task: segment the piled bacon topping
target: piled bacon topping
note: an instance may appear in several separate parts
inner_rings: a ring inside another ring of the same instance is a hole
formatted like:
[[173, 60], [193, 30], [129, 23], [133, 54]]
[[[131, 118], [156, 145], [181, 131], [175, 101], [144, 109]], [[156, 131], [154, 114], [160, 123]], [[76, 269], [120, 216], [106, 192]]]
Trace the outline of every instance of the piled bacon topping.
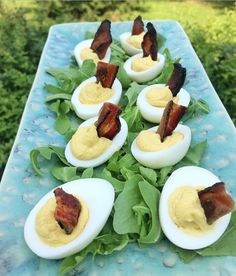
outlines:
[[160, 136], [161, 142], [163, 142], [166, 136], [170, 136], [178, 124], [180, 120], [184, 114], [186, 109], [186, 107], [176, 104], [172, 101], [170, 101], [166, 106], [163, 113], [160, 124], [157, 130], [157, 132]]
[[169, 86], [169, 88], [171, 91], [173, 95], [174, 98], [180, 90], [184, 83], [186, 76], [186, 68], [182, 67], [180, 63], [174, 63], [174, 69], [171, 75], [166, 84], [166, 86]]
[[119, 133], [121, 126], [119, 115], [120, 115], [122, 111], [119, 106], [116, 105], [111, 103], [104, 103], [97, 121], [96, 120], [95, 124], [97, 131], [99, 137], [103, 137], [107, 138], [111, 140]]
[[119, 68], [120, 67], [114, 64], [110, 64], [102, 62], [98, 62], [97, 66], [97, 70], [96, 75], [97, 83], [100, 82], [103, 87], [106, 88], [111, 88], [116, 77]]
[[207, 224], [211, 224], [219, 218], [225, 215], [230, 212], [234, 209], [234, 202], [230, 195], [226, 192], [225, 185], [223, 182], [218, 182], [212, 186], [205, 189], [199, 192], [198, 193], [199, 198], [201, 203], [201, 205], [204, 210], [205, 215], [207, 219]]
[[107, 19], [103, 21], [102, 22], [97, 31], [94, 38], [90, 48], [98, 55], [99, 59], [103, 59], [105, 56], [106, 52], [108, 48], [112, 42], [112, 38], [110, 29], [111, 27], [111, 22]]
[[132, 35], [138, 35], [142, 33], [143, 31], [144, 33], [144, 24], [142, 20], [142, 18], [143, 17], [139, 16], [135, 18], [133, 25], [132, 31]]
[[65, 230], [66, 234], [71, 234], [77, 224], [81, 209], [81, 205], [78, 199], [76, 198], [72, 195], [67, 193], [61, 188], [57, 188], [54, 192], [56, 199], [56, 203], [57, 205], [54, 213], [54, 217], [56, 221], [57, 221], [61, 228]]
[[155, 29], [152, 23], [148, 22], [147, 26], [147, 30], [148, 30], [144, 36], [143, 41], [141, 45], [142, 45], [143, 53], [143, 57], [146, 57], [150, 55], [153, 61], [156, 61], [157, 59], [158, 46], [157, 41], [157, 34]]

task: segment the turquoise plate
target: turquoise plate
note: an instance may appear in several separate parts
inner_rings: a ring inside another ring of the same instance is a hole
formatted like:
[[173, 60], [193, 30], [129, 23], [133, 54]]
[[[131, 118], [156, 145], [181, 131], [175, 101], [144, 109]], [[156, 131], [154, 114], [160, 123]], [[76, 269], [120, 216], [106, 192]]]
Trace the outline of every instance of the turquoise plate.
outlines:
[[[0, 188], [0, 275], [56, 275], [61, 261], [51, 261], [42, 259], [33, 254], [24, 242], [23, 233], [24, 222], [29, 212], [42, 196], [58, 184], [50, 175], [46, 167], [49, 163], [44, 166], [46, 175], [42, 177], [36, 176], [31, 166], [29, 155], [31, 149], [48, 144], [64, 145], [63, 137], [54, 131], [53, 125], [55, 120], [54, 115], [44, 103], [47, 93], [44, 88], [44, 82], [53, 82], [52, 78], [44, 72], [51, 67], [65, 67], [70, 64], [71, 58], [75, 45], [82, 40], [87, 31], [95, 32], [99, 23], [73, 23], [52, 26], [44, 49], [32, 89], [29, 96], [15, 142], [10, 155], [2, 180]], [[184, 87], [195, 99], [202, 98], [209, 103], [211, 111], [208, 115], [199, 116], [189, 122], [193, 135], [193, 143], [207, 138], [209, 145], [205, 154], [202, 165], [220, 177], [227, 185], [229, 191], [236, 197], [236, 172], [235, 168], [236, 156], [236, 134], [234, 126], [210, 82], [182, 27], [176, 21], [153, 21], [158, 31], [166, 37], [165, 47], [169, 48], [173, 57], [181, 57], [181, 62], [187, 69], [187, 80]], [[182, 263], [176, 254], [171, 251], [167, 242], [160, 243], [140, 250], [135, 244], [131, 244], [125, 249], [110, 256], [97, 256], [94, 261], [90, 256], [78, 269], [76, 274], [85, 275], [165, 275], [203, 275], [207, 274], [214, 275], [236, 275], [236, 257], [200, 257], [195, 259], [189, 264]], [[131, 22], [120, 23], [112, 23], [112, 34], [116, 39], [121, 33], [131, 29]]]

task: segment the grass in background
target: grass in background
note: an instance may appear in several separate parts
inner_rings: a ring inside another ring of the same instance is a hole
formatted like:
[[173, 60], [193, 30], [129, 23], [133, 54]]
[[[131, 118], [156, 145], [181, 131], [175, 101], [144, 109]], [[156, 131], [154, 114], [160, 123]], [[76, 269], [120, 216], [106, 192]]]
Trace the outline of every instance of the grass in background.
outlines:
[[187, 33], [215, 88], [235, 123], [236, 119], [236, 49], [236, 6], [231, 5], [228, 9], [201, 2], [192, 2], [146, 1], [142, 0], [122, 2], [118, 1], [105, 1], [93, 0], [88, 2], [55, 0], [45, 1], [28, 0], [22, 1], [15, 1], [1, 0], [0, 5], [0, 79], [0, 94], [1, 98], [0, 107], [0, 166], [3, 170], [18, 128], [19, 123], [25, 103], [33, 81], [43, 46], [45, 42], [50, 25], [64, 22], [95, 21], [107, 18], [113, 21], [122, 20], [133, 20], [135, 16], [141, 14], [144, 19], [171, 19], [178, 20], [182, 25]]

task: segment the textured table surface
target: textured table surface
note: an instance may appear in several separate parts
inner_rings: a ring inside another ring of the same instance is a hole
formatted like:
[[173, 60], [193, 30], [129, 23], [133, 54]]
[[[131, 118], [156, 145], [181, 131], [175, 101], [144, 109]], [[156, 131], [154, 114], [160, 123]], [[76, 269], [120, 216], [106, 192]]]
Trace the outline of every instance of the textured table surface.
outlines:
[[[30, 149], [49, 144], [64, 145], [63, 137], [54, 131], [53, 126], [55, 117], [44, 103], [47, 93], [44, 88], [44, 82], [53, 82], [52, 78], [44, 72], [49, 67], [65, 67], [70, 64], [73, 49], [78, 42], [84, 39], [85, 31], [95, 32], [99, 23], [72, 23], [52, 26], [44, 49], [32, 89], [29, 96], [15, 142], [0, 185], [0, 275], [56, 275], [61, 261], [50, 261], [42, 259], [33, 254], [24, 242], [23, 233], [24, 222], [29, 212], [42, 196], [58, 184], [50, 175], [47, 168], [51, 165], [47, 162], [43, 167], [46, 174], [42, 177], [36, 176], [31, 166], [29, 155]], [[172, 56], [181, 58], [181, 62], [187, 69], [187, 77], [184, 87], [195, 99], [202, 98], [208, 102], [211, 110], [208, 115], [199, 116], [187, 123], [191, 127], [193, 138], [193, 143], [206, 139], [208, 140], [208, 147], [203, 159], [202, 165], [220, 177], [227, 185], [229, 191], [236, 197], [236, 172], [235, 168], [236, 156], [236, 134], [234, 126], [210, 82], [182, 27], [176, 21], [152, 21], [157, 28], [158, 32], [165, 36], [166, 42], [164, 46], [169, 48]], [[167, 242], [162, 242], [157, 245], [151, 246], [145, 249], [140, 249], [134, 244], [129, 245], [126, 249], [107, 257], [97, 256], [94, 262], [90, 257], [82, 264], [78, 270], [82, 275], [172, 275], [230, 275], [236, 275], [236, 257], [211, 257], [197, 258], [189, 264], [183, 264], [175, 253], [171, 252]], [[120, 33], [131, 30], [131, 22], [118, 23], [112, 23], [112, 35], [117, 39]]]

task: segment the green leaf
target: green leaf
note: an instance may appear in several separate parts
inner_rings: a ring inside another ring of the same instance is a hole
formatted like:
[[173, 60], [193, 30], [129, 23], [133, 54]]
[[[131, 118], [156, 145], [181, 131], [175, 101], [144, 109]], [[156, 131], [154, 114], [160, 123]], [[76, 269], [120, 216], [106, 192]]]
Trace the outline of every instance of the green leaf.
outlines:
[[47, 96], [47, 97], [45, 101], [46, 102], [48, 102], [58, 100], [71, 100], [71, 95], [63, 93], [58, 93], [56, 94]]
[[190, 148], [185, 156], [180, 162], [175, 165], [175, 169], [183, 166], [192, 165], [199, 165], [201, 161], [202, 157], [207, 146], [207, 140], [205, 140], [191, 147]]
[[187, 109], [187, 111], [182, 120], [184, 122], [195, 117], [201, 113], [206, 114], [208, 114], [210, 111], [209, 106], [207, 102], [201, 99], [200, 98], [197, 102], [194, 98], [191, 97], [190, 103]]
[[63, 182], [68, 182], [73, 180], [81, 178], [77, 175], [77, 168], [75, 167], [68, 167], [54, 166], [51, 170], [52, 175], [57, 179]]
[[140, 228], [140, 227], [134, 214], [133, 207], [134, 206], [138, 204], [142, 201], [142, 197], [139, 190], [138, 183], [142, 178], [141, 176], [137, 175], [129, 179], [125, 184], [124, 189], [118, 196], [114, 204], [115, 214], [114, 212], [113, 222], [113, 226], [115, 231], [119, 234], [135, 233], [139, 234]]
[[130, 106], [132, 107], [127, 107], [123, 113], [122, 116], [126, 121], [128, 125], [129, 131], [133, 132], [137, 132], [142, 130], [143, 126], [142, 125], [141, 118], [141, 114], [137, 106]]
[[45, 90], [46, 88], [48, 92], [55, 94], [62, 94], [64, 91], [60, 88], [56, 86], [49, 84], [45, 83], [44, 88], [45, 86]]
[[100, 176], [102, 178], [108, 181], [112, 184], [114, 188], [116, 193], [118, 193], [122, 191], [124, 187], [125, 183], [126, 182], [120, 181], [117, 179], [113, 177], [112, 176], [111, 172], [109, 171], [105, 168], [104, 168]]
[[152, 169], [140, 166], [139, 169], [139, 170], [141, 174], [144, 178], [146, 180], [150, 183], [155, 186], [157, 186], [156, 180], [157, 182], [157, 176], [156, 172]]
[[82, 174], [81, 177], [82, 178], [92, 178], [93, 176], [93, 174], [94, 172], [92, 167], [85, 169]]
[[180, 248], [175, 245], [171, 243], [170, 246], [171, 250], [172, 250], [178, 254], [180, 258], [184, 263], [188, 263], [192, 261], [197, 255], [197, 252], [193, 250], [188, 250]]
[[52, 150], [54, 154], [56, 154], [60, 161], [64, 164], [68, 166], [71, 166], [68, 162], [65, 157], [65, 149], [64, 147], [60, 147], [52, 145], [48, 145], [49, 149], [51, 149]]
[[118, 80], [120, 81], [123, 89], [128, 89], [129, 86], [131, 82], [131, 80], [124, 69], [123, 65], [125, 64], [122, 62], [117, 61], [113, 63], [120, 65], [119, 66], [119, 69], [117, 75]]
[[148, 230], [146, 235], [140, 235], [140, 238], [138, 239], [139, 243], [154, 243], [158, 241], [161, 236], [161, 229], [159, 219], [158, 210], [157, 206], [159, 205], [160, 193], [157, 189], [146, 181], [140, 181], [138, 184], [141, 194], [144, 200], [150, 211], [151, 215], [151, 216], [148, 220]]
[[56, 120], [55, 123], [55, 128], [60, 134], [64, 134], [69, 130], [71, 126], [71, 122], [67, 116], [65, 115], [59, 115]]
[[133, 106], [135, 103], [137, 99], [137, 97], [139, 94], [145, 87], [144, 85], [140, 85], [135, 82], [132, 82], [130, 86], [130, 87], [125, 94], [125, 95], [128, 99], [128, 104], [129, 106]]
[[39, 175], [43, 175], [43, 173], [40, 169], [40, 168], [38, 164], [38, 157], [40, 153], [37, 149], [32, 149], [34, 150], [31, 150], [30, 154], [30, 158], [32, 166], [35, 172]]
[[162, 168], [158, 170], [157, 171], [157, 177], [158, 175], [157, 183], [157, 187], [163, 187], [172, 170], [173, 168], [173, 166], [169, 166]]

